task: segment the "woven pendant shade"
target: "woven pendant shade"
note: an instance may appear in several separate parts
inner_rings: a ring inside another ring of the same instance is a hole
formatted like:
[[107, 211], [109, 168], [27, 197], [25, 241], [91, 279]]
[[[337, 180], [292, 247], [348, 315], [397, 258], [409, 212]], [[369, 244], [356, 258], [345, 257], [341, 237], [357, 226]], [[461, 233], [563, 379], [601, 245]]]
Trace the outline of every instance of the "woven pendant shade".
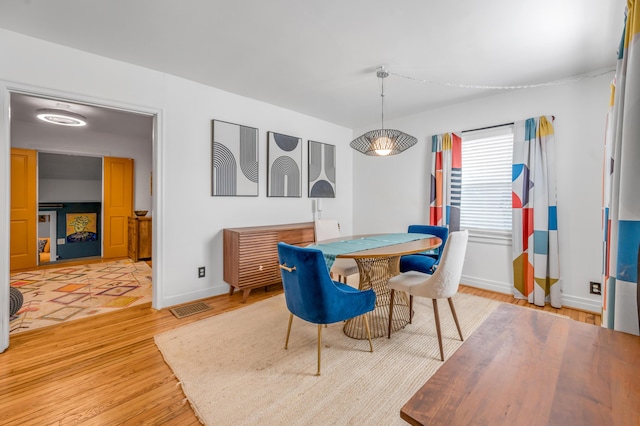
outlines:
[[399, 154], [417, 143], [416, 138], [398, 130], [390, 129], [379, 129], [372, 130], [353, 140], [349, 145], [354, 149], [366, 155], [375, 156], [383, 156]]
[[398, 154], [418, 143], [416, 138], [398, 130], [384, 128], [384, 79], [390, 75], [382, 66], [377, 71], [377, 76], [381, 82], [381, 111], [382, 125], [380, 129], [370, 131], [353, 140], [349, 145], [354, 149], [366, 155], [375, 156], [386, 156]]

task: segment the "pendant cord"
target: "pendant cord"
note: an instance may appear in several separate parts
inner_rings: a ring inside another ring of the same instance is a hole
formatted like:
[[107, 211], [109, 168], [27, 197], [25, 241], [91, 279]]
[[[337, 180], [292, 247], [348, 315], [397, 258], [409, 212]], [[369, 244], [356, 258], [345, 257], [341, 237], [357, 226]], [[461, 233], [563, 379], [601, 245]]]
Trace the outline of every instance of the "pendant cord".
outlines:
[[384, 77], [381, 77], [381, 129], [384, 130]]

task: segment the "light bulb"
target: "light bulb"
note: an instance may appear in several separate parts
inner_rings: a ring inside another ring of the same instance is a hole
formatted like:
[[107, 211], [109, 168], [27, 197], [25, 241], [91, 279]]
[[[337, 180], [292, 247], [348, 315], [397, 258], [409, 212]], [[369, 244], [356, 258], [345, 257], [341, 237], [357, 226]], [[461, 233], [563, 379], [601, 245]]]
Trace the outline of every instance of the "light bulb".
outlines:
[[393, 140], [387, 136], [380, 136], [374, 140], [372, 146], [377, 155], [384, 156], [388, 155], [392, 152], [393, 148]]

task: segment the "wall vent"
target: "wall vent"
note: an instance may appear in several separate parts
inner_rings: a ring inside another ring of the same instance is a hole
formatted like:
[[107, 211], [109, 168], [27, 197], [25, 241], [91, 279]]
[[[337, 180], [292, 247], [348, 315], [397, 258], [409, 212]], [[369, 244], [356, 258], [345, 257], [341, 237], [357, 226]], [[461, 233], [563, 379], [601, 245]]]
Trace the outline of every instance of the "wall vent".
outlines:
[[209, 305], [203, 302], [197, 302], [192, 304], [182, 306], [170, 309], [176, 318], [182, 318], [202, 312], [212, 309]]

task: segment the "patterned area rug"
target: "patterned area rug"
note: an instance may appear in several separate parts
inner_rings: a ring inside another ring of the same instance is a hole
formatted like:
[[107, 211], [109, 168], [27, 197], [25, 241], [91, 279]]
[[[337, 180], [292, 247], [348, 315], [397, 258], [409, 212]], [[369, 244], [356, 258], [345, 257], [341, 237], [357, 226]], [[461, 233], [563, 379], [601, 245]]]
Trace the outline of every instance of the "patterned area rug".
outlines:
[[10, 286], [20, 289], [24, 298], [23, 306], [10, 320], [10, 335], [71, 320], [83, 318], [143, 303], [151, 302], [152, 290], [152, 269], [147, 263], [128, 260], [80, 265], [15, 273], [10, 275]]

